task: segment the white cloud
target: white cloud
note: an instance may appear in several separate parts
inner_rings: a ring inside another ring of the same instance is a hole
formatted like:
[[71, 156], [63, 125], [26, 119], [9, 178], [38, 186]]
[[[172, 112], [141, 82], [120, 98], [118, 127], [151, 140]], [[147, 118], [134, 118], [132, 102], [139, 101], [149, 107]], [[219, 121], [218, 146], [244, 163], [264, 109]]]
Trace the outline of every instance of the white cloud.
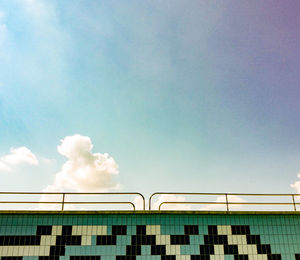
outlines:
[[12, 167], [21, 164], [23, 164], [38, 165], [38, 161], [36, 157], [28, 148], [24, 147], [21, 147], [17, 148], [11, 148], [10, 150], [10, 154], [0, 157], [0, 171], [8, 171], [12, 170]]
[[55, 13], [52, 6], [45, 1], [41, 0], [23, 0], [23, 2], [24, 6], [29, 13], [34, 17], [45, 20], [46, 19], [55, 16]]
[[4, 22], [4, 20], [3, 22], [5, 16], [4, 12], [0, 11], [0, 43], [1, 45], [3, 41], [4, 43], [7, 33], [7, 26]]
[[[210, 204], [201, 208], [201, 210], [226, 210], [226, 205], [224, 204]], [[228, 194], [228, 202], [231, 203], [229, 202], [237, 203], [241, 203], [246, 202], [244, 199], [236, 195], [232, 195]], [[222, 196], [218, 196], [215, 201], [216, 202], [220, 203], [222, 202], [226, 202], [226, 199], [224, 195]], [[242, 205], [236, 204], [230, 205], [229, 203], [229, 210], [241, 208]]]
[[[296, 181], [295, 183], [290, 185], [293, 189], [295, 189], [297, 193], [300, 193], [300, 181]], [[298, 173], [297, 176], [300, 180], [300, 173]]]
[[[154, 210], [158, 210], [160, 204], [164, 202], [186, 202], [185, 197], [181, 196], [177, 196], [172, 194], [163, 194], [159, 196], [157, 200], [154, 204], [153, 207]], [[191, 210], [191, 206], [187, 204], [164, 204], [161, 206], [161, 210]]]
[[103, 154], [99, 153], [92, 153], [93, 146], [89, 137], [78, 135], [68, 136], [61, 140], [61, 145], [57, 148], [59, 153], [68, 158], [67, 162], [63, 164], [61, 171], [56, 174], [53, 184], [48, 186], [44, 191], [59, 191], [69, 189], [82, 192], [87, 191], [103, 191], [111, 189], [116, 189], [119, 187], [119, 183], [114, 178], [118, 173], [118, 166], [113, 158], [106, 153]]
[[10, 171], [11, 169], [9, 166], [4, 163], [0, 161], [0, 172], [6, 171]]

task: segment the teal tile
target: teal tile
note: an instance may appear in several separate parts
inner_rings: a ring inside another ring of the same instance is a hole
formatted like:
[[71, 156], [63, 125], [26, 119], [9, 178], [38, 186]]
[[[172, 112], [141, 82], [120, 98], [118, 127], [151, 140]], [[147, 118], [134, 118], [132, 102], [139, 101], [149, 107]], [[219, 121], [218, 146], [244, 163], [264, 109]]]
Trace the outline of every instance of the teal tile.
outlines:
[[202, 235], [192, 235], [194, 236], [190, 236], [190, 244], [193, 245], [197, 245], [204, 244], [204, 236]]
[[151, 246], [147, 245], [143, 245], [142, 247], [141, 245], [141, 255], [146, 255], [144, 256], [148, 255], [151, 255]]
[[114, 260], [117, 258], [113, 255], [104, 255], [106, 256], [101, 256], [101, 260]]

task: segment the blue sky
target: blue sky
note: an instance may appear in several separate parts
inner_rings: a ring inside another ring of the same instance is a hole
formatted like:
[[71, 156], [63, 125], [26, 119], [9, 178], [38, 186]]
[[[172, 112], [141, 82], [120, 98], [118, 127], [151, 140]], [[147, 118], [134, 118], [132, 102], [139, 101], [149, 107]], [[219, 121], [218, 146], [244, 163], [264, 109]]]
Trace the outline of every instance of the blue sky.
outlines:
[[70, 158], [56, 150], [65, 137], [77, 134], [89, 137], [93, 146], [91, 153], [108, 153], [119, 166], [116, 181], [121, 191], [139, 191], [146, 194], [159, 191], [290, 193], [296, 191], [289, 186], [297, 180], [297, 174], [300, 170], [300, 104], [299, 72], [300, 64], [299, 47], [300, 35], [299, 2], [247, 1], [132, 1], [81, 1], [12, 0], [0, 2], [0, 158], [5, 163], [11, 148], [27, 147], [37, 159], [37, 164], [24, 161], [9, 165], [10, 171], [1, 171], [0, 190], [30, 190], [39, 191], [52, 184], [57, 173], [62, 172], [62, 167]]

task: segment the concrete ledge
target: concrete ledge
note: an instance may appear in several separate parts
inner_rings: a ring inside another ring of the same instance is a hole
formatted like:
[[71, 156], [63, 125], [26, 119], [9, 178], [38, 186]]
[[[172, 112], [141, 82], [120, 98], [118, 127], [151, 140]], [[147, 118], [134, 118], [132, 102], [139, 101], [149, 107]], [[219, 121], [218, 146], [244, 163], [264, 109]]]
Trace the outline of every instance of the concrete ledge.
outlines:
[[227, 211], [170, 211], [160, 211], [156, 210], [146, 211], [141, 210], [131, 211], [126, 210], [122, 211], [123, 210], [113, 211], [56, 211], [48, 211], [26, 210], [0, 210], [0, 215], [3, 214], [41, 214], [41, 215], [45, 214], [68, 215], [72, 214], [85, 215], [97, 214], [106, 215], [126, 214], [131, 215], [163, 215], [167, 214], [186, 215], [296, 215], [300, 214], [300, 211]]

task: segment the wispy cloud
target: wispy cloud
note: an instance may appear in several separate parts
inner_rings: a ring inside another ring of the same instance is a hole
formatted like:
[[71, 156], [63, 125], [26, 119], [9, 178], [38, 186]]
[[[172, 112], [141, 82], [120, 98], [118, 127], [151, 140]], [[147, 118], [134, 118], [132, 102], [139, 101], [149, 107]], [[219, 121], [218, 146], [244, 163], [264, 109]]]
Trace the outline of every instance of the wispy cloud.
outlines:
[[4, 41], [6, 37], [7, 31], [7, 26], [4, 21], [5, 14], [3, 13], [5, 12], [0, 11], [0, 47], [1, 45]]
[[77, 135], [67, 136], [61, 141], [61, 145], [57, 148], [59, 153], [67, 158], [67, 162], [63, 164], [61, 171], [56, 174], [53, 184], [46, 187], [45, 191], [61, 191], [67, 189], [78, 191], [104, 191], [110, 189], [118, 189], [119, 184], [114, 177], [119, 173], [118, 166], [113, 158], [106, 153], [103, 154], [99, 153], [92, 153], [93, 145], [90, 138], [86, 136]]
[[37, 165], [38, 165], [38, 161], [36, 157], [28, 148], [24, 147], [21, 147], [17, 148], [12, 148], [10, 149], [10, 153], [1, 157], [0, 158], [0, 171], [11, 171], [14, 166], [22, 164]]

